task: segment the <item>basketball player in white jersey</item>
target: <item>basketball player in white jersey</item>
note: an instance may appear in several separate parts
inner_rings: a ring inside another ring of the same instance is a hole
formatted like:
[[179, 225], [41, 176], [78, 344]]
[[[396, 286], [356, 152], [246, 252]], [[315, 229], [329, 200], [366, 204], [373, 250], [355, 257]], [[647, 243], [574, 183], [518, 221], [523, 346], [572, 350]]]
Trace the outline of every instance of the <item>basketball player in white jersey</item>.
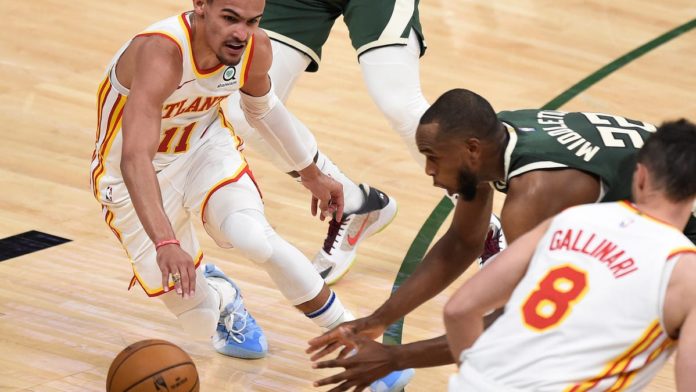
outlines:
[[[544, 222], [517, 240], [492, 263], [469, 280], [453, 295], [445, 308], [445, 322], [449, 346], [454, 357], [459, 359], [460, 371], [450, 379], [449, 391], [603, 391], [608, 390], [637, 391], [646, 386], [672, 352], [676, 350], [676, 383], [679, 391], [696, 391], [696, 247], [683, 233], [696, 199], [696, 126], [682, 121], [663, 124], [639, 152], [632, 188], [635, 204], [626, 201], [573, 207]], [[482, 334], [484, 313], [504, 305], [504, 314]]]
[[98, 91], [98, 133], [91, 169], [94, 195], [102, 205], [105, 220], [131, 259], [134, 277], [148, 295], [160, 299], [194, 337], [213, 340], [216, 350], [223, 354], [243, 358], [259, 358], [267, 353], [267, 344], [262, 331], [245, 309], [238, 287], [214, 265], [198, 268], [203, 256], [191, 219], [201, 219], [209, 235], [222, 247], [235, 248], [266, 270], [287, 300], [323, 329], [352, 318], [303, 254], [276, 234], [264, 217], [262, 201], [250, 169], [238, 149], [239, 141], [222, 113], [219, 101], [239, 91], [246, 118], [281, 151], [299, 174], [302, 182], [314, 195], [313, 208], [319, 206], [323, 216], [342, 214], [342, 189], [339, 183], [322, 174], [313, 162], [313, 155], [299, 140], [290, 116], [271, 88], [268, 72], [272, 59], [269, 38], [257, 27], [264, 8], [264, 0], [193, 0], [194, 10], [153, 24], [124, 45], [109, 65], [106, 76]]

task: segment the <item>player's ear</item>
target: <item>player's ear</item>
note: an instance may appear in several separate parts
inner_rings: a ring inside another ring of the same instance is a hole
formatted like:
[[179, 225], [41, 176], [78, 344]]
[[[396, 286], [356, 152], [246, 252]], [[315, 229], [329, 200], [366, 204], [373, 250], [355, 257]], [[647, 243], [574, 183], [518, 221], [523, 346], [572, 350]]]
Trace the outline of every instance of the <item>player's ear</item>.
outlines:
[[481, 160], [482, 150], [482, 144], [480, 139], [473, 137], [466, 139], [464, 143], [465, 149], [467, 154], [466, 158], [469, 162], [478, 166], [478, 164]]
[[634, 201], [638, 196], [639, 194], [645, 190], [646, 186], [647, 178], [648, 174], [647, 169], [643, 164], [637, 162], [633, 177], [632, 190]]
[[208, 2], [208, 0], [193, 0], [193, 5], [195, 14], [199, 16], [203, 16], [205, 8]]

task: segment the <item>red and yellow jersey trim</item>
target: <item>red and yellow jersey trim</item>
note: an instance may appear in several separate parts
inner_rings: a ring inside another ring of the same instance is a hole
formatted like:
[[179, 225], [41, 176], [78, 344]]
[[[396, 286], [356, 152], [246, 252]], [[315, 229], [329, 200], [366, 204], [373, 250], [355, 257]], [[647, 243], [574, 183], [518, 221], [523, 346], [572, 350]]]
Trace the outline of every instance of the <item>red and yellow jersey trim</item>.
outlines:
[[[115, 217], [114, 213], [106, 206], [102, 204], [102, 210], [104, 217], [104, 219], [107, 225], [120, 242], [122, 243], [122, 234], [120, 230], [113, 224]], [[126, 248], [126, 254], [128, 251]]]
[[[635, 376], [640, 369], [636, 369], [631, 371], [625, 372], [632, 361], [638, 356], [643, 353], [656, 342], [659, 338], [665, 337], [667, 341], [671, 341], [664, 333], [660, 325], [659, 320], [654, 320], [639, 338], [623, 353], [607, 364], [599, 375], [583, 382], [576, 384], [565, 389], [565, 392], [582, 392], [589, 391], [603, 381], [616, 377], [616, 379], [612, 385], [604, 390], [613, 391], [619, 391], [628, 387]], [[663, 348], [664, 342], [658, 348], [649, 355], [646, 364], [656, 358], [668, 345]], [[654, 352], [660, 350], [657, 354]]]
[[[110, 109], [104, 106], [110, 94], [101, 94], [101, 90], [98, 105], [101, 109], [98, 114], [98, 119], [96, 141], [97, 146], [93, 154], [94, 159], [98, 159], [98, 164], [91, 173], [91, 177], [94, 197], [99, 201], [99, 182], [105, 173], [105, 161], [110, 151], [112, 145], [120, 129], [123, 112], [127, 97], [121, 94], [118, 94], [114, 103]], [[109, 110], [106, 127], [104, 140], [99, 145], [99, 140], [102, 133], [105, 110]], [[107, 92], [112, 90], [108, 75], [106, 82], [108, 86]]]
[[646, 218], [654, 222], [662, 225], [672, 229], [682, 232], [676, 228], [671, 224], [663, 220], [646, 213], [640, 210], [631, 202], [627, 200], [623, 200], [618, 202], [619, 205], [633, 212], [638, 215]]
[[239, 147], [243, 145], [243, 141], [236, 133], [233, 126], [227, 119], [221, 107], [218, 107], [218, 112], [222, 123], [229, 131], [233, 138], [234, 138], [236, 147], [239, 149]]
[[200, 211], [202, 223], [206, 223], [205, 218], [205, 212], [208, 202], [210, 198], [216, 191], [225, 186], [231, 183], [238, 181], [244, 174], [249, 174], [251, 177], [251, 171], [246, 160], [243, 163], [232, 176], [225, 178], [221, 180], [210, 189], [207, 193], [201, 205]]
[[252, 62], [254, 53], [255, 43], [254, 34], [249, 39], [246, 50], [241, 67], [240, 76], [240, 84], [239, 88], [241, 89], [247, 81], [249, 72]]
[[680, 247], [672, 250], [669, 254], [667, 258], [668, 261], [678, 255], [686, 253], [692, 253], [696, 254], [696, 247], [691, 246], [688, 246], [684, 247]]
[[174, 36], [169, 33], [165, 31], [150, 31], [135, 35], [134, 39], [140, 37], [156, 36], [160, 36], [173, 42], [177, 47], [183, 60], [184, 53], [181, 42]]
[[185, 33], [188, 44], [189, 50], [188, 50], [191, 62], [193, 66], [193, 70], [197, 78], [204, 78], [209, 77], [213, 75], [218, 71], [223, 68], [223, 64], [221, 63], [210, 69], [205, 69], [201, 70], [196, 62], [195, 58], [193, 54], [193, 47], [191, 38], [192, 36], [191, 26], [190, 25], [187, 16], [190, 12], [184, 12], [179, 17], [179, 21], [183, 30]]
[[[128, 290], [129, 290], [134, 286], [136, 282], [140, 285], [148, 296], [149, 297], [155, 297], [165, 293], [162, 287], [153, 288], [149, 288], [145, 286], [142, 279], [135, 268], [135, 266], [133, 263], [133, 272], [134, 274], [129, 283]], [[197, 255], [194, 259], [194, 268], [197, 269], [200, 265], [203, 258], [202, 250], [199, 250]], [[168, 284], [169, 290], [173, 290], [175, 286], [171, 278]]]

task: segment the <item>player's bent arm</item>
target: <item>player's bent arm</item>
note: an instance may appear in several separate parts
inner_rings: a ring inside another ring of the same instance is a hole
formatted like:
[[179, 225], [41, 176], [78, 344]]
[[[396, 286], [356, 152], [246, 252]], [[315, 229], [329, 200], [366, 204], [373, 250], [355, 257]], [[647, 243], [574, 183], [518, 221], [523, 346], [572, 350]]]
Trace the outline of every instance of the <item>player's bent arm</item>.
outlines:
[[538, 170], [529, 172], [510, 179], [507, 196], [501, 214], [502, 225], [507, 241], [511, 243], [518, 238], [545, 220], [572, 206], [589, 203], [597, 201], [600, 191], [599, 181], [596, 177], [575, 169], [560, 169], [556, 170]]
[[493, 191], [488, 184], [483, 184], [478, 187], [477, 195], [475, 199], [471, 201], [458, 200], [451, 226], [426, 255], [415, 271], [393, 295], [378, 309], [370, 317], [373, 321], [386, 327], [442, 291], [467, 269], [471, 264], [481, 253], [488, 228], [492, 207]]
[[313, 156], [315, 152], [310, 150], [301, 139], [296, 131], [291, 117], [281, 100], [274, 93], [268, 73], [272, 62], [272, 52], [270, 40], [263, 30], [259, 30], [254, 35], [254, 56], [248, 74], [248, 78], [241, 90], [241, 99], [240, 104], [247, 120], [271, 146], [275, 152], [292, 165], [293, 169], [300, 172], [310, 166], [314, 166], [313, 174], [318, 175], [319, 171], [313, 163]]
[[550, 225], [550, 218], [529, 232], [525, 234], [503, 251], [497, 255], [495, 260], [464, 283], [453, 295], [444, 308], [444, 319], [446, 330], [446, 335], [452, 356], [458, 361], [462, 351], [471, 346], [484, 330], [483, 316], [491, 310], [500, 308], [507, 302], [513, 291], [524, 275], [538, 243]]
[[160, 241], [174, 238], [174, 233], [163, 207], [159, 185], [152, 162], [160, 141], [160, 134], [162, 105], [166, 98], [177, 88], [182, 72], [180, 51], [175, 44], [161, 37], [154, 36], [137, 38], [126, 52], [119, 63], [124, 62], [125, 73], [119, 76], [119, 81], [131, 89], [123, 111], [122, 133], [123, 141], [120, 167], [135, 210], [149, 237], [156, 243]]
[[272, 62], [272, 52], [270, 40], [263, 30], [259, 30], [254, 36], [255, 43], [254, 58], [248, 71], [247, 80], [241, 90], [240, 104], [247, 120], [259, 133], [280, 157], [290, 164], [294, 171], [298, 172], [304, 186], [310, 190], [313, 196], [312, 214], [316, 214], [317, 200], [322, 213], [322, 220], [334, 212], [338, 220], [342, 220], [343, 202], [343, 194], [342, 185], [323, 174], [313, 161], [316, 153], [313, 148], [302, 140], [295, 126], [292, 118], [280, 99], [274, 93], [268, 73]]
[[696, 279], [696, 253], [684, 253], [666, 262], [677, 262], [672, 272], [665, 296], [663, 308], [663, 319], [666, 331], [672, 338], [678, 338], [675, 368], [677, 391], [691, 391], [696, 390], [696, 287], [693, 283]]
[[[696, 309], [692, 309], [686, 319], [682, 327], [678, 344], [675, 369], [676, 375], [676, 383], [678, 391], [692, 391], [696, 390]], [[693, 302], [696, 298], [692, 298]]]

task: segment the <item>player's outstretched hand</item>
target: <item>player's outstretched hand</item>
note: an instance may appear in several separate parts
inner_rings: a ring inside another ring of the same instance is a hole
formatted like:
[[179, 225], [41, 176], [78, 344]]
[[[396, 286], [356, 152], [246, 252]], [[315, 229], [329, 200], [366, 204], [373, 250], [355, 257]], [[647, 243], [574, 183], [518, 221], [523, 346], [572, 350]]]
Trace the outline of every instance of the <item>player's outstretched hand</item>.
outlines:
[[344, 371], [314, 382], [315, 387], [333, 384], [338, 384], [328, 392], [353, 390], [358, 391], [368, 388], [370, 384], [396, 370], [398, 366], [394, 358], [396, 357], [392, 352], [395, 346], [387, 346], [374, 341], [363, 335], [354, 337], [353, 341], [355, 348], [351, 350], [347, 356], [340, 356], [335, 359], [318, 362], [313, 365], [314, 368], [344, 368]]
[[362, 337], [372, 340], [380, 336], [384, 332], [385, 327], [376, 323], [369, 317], [365, 317], [340, 324], [340, 325], [309, 341], [309, 346], [306, 352], [310, 354], [314, 353], [310, 359], [316, 361], [342, 347], [338, 357], [343, 358], [353, 349], [357, 347], [357, 338]]
[[175, 289], [178, 294], [185, 298], [195, 295], [196, 273], [194, 263], [190, 255], [179, 246], [173, 244], [160, 247], [157, 251], [157, 262], [162, 274], [162, 286], [165, 292], [169, 290], [169, 278], [171, 277], [175, 285]]
[[300, 171], [301, 181], [304, 186], [312, 193], [312, 198], [311, 211], [313, 216], [316, 216], [318, 208], [321, 220], [335, 216], [336, 220], [340, 221], [342, 219], [344, 204], [344, 197], [342, 184], [319, 171], [314, 163], [307, 168]]

